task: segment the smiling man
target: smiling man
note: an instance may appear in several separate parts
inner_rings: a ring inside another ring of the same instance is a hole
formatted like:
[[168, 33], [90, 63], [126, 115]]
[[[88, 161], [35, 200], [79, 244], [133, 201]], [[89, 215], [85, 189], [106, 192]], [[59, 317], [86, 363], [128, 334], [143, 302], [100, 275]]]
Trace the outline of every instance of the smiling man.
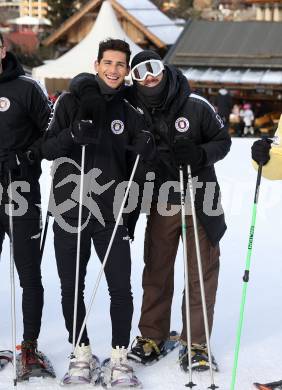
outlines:
[[[82, 152], [81, 146], [86, 145], [85, 160], [85, 199], [83, 199], [82, 225], [86, 225], [81, 234], [79, 283], [75, 340], [73, 340], [73, 323], [75, 284], [77, 239], [76, 234], [66, 231], [55, 214], [54, 233], [55, 252], [58, 270], [61, 283], [63, 312], [70, 342], [76, 342], [85, 316], [84, 291], [87, 264], [90, 257], [91, 245], [92, 240], [99, 259], [103, 260], [114, 228], [115, 214], [113, 208], [116, 185], [129, 179], [131, 169], [137, 153], [145, 159], [149, 157], [154, 148], [151, 135], [144, 130], [145, 126], [141, 115], [123, 99], [123, 85], [125, 76], [129, 73], [130, 48], [126, 42], [118, 39], [110, 39], [100, 43], [97, 61], [95, 63], [96, 75], [84, 73], [77, 76], [71, 83], [70, 92], [62, 95], [57, 101], [54, 116], [42, 148], [43, 156], [50, 160], [65, 157], [70, 158], [56, 169], [53, 185], [56, 205], [69, 202], [74, 189], [73, 180], [57, 188], [59, 183], [67, 177], [79, 177]], [[111, 299], [110, 313], [112, 324], [112, 348], [111, 357], [103, 375], [104, 385], [109, 387], [115, 383], [130, 387], [139, 386], [139, 382], [132, 369], [127, 363], [127, 349], [129, 342], [133, 308], [130, 278], [131, 264], [128, 230], [126, 224], [118, 226], [105, 269], [105, 274]], [[89, 339], [85, 328], [79, 345], [75, 349], [68, 372], [64, 378], [64, 383], [88, 383], [93, 381], [94, 364]], [[62, 214], [68, 226], [78, 226], [78, 204]], [[94, 177], [86, 174], [92, 171], [99, 172], [97, 179], [97, 186], [93, 189]], [[97, 214], [91, 205], [98, 205], [101, 218], [97, 219]], [[129, 144], [135, 153], [127, 151]], [[97, 187], [106, 189], [98, 192]]]

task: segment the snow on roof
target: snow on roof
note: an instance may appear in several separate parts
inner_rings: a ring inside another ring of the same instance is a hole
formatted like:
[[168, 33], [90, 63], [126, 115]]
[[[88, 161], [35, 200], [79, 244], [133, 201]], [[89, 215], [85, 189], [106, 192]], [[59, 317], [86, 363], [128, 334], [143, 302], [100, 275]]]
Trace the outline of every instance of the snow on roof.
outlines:
[[188, 80], [203, 82], [225, 83], [258, 84], [282, 84], [282, 71], [261, 70], [245, 69], [229, 69], [223, 68], [219, 69], [213, 68], [198, 68], [190, 67], [189, 69], [182, 68], [183, 73], [184, 73]]
[[122, 6], [133, 16], [137, 19], [151, 32], [164, 42], [169, 45], [174, 44], [176, 40], [182, 31], [183, 27], [177, 25], [175, 21], [172, 20], [162, 12], [151, 2], [147, 0], [118, 0], [118, 3]]

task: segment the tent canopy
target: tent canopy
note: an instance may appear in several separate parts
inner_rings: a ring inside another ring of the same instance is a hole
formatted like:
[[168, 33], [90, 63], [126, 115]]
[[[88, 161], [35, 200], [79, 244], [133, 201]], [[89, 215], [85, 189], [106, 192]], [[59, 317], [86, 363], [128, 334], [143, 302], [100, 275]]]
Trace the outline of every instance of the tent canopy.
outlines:
[[123, 39], [130, 45], [132, 56], [141, 51], [142, 49], [133, 42], [126, 34], [119, 23], [113, 10], [109, 2], [105, 1], [102, 6], [92, 29], [84, 39], [69, 51], [57, 59], [50, 61], [46, 64], [32, 69], [32, 76], [43, 83], [45, 83], [45, 79], [70, 79], [82, 72], [94, 73], [94, 62], [97, 58], [99, 45], [100, 42], [108, 38]]

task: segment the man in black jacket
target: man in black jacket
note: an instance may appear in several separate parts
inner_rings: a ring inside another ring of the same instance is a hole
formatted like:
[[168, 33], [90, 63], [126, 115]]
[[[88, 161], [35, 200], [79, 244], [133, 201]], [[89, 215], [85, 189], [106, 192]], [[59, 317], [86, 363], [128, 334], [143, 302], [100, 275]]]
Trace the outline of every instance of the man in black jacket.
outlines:
[[[78, 75], [72, 82], [69, 93], [63, 94], [57, 101], [54, 116], [42, 148], [44, 157], [50, 160], [58, 159], [53, 181], [54, 197], [53, 214], [55, 218], [54, 231], [55, 249], [58, 271], [61, 282], [63, 312], [70, 342], [76, 342], [85, 316], [85, 307], [83, 298], [86, 269], [90, 254], [92, 238], [98, 258], [102, 261], [112, 234], [121, 199], [117, 196], [122, 182], [127, 181], [137, 153], [148, 159], [154, 148], [152, 136], [146, 131], [142, 116], [129, 104], [123, 98], [124, 78], [129, 72], [130, 49], [128, 44], [120, 40], [110, 39], [100, 43], [97, 62], [95, 64], [97, 75], [85, 74]], [[126, 355], [129, 342], [133, 307], [130, 279], [131, 265], [128, 231], [125, 217], [124, 224], [119, 224], [105, 268], [105, 273], [111, 299], [110, 313], [112, 324], [112, 352], [108, 368], [103, 376], [103, 380], [109, 387], [113, 381], [130, 386], [140, 384], [127, 364]], [[68, 383], [80, 381], [89, 382], [91, 377], [92, 354], [86, 328], [84, 329], [79, 345], [75, 349], [68, 372], [64, 380]], [[74, 284], [75, 286], [78, 210], [78, 194], [81, 158], [81, 148], [86, 145], [83, 207], [82, 214], [82, 223], [79, 282], [76, 335], [73, 341]], [[57, 210], [62, 210], [61, 205], [65, 205], [63, 214]], [[129, 144], [136, 153], [128, 150]]]
[[[170, 329], [171, 304], [173, 296], [174, 264], [181, 233], [181, 222], [179, 180], [179, 166], [191, 166], [195, 190], [195, 205], [198, 222], [198, 230], [206, 294], [208, 322], [211, 331], [212, 325], [219, 270], [219, 242], [226, 229], [223, 211], [220, 204], [220, 192], [213, 164], [225, 157], [230, 148], [231, 141], [222, 120], [208, 101], [202, 97], [191, 92], [187, 81], [180, 71], [171, 66], [164, 66], [158, 54], [152, 51], [143, 51], [134, 57], [131, 64], [131, 70], [133, 85], [129, 91], [128, 99], [144, 116], [148, 126], [154, 135], [159, 152], [151, 167], [156, 176], [156, 185], [150, 212], [148, 216], [145, 240], [144, 255], [145, 266], [143, 274], [143, 302], [139, 327], [141, 335], [130, 353], [131, 357], [144, 362], [156, 359], [162, 351], [164, 341], [168, 338]], [[190, 300], [193, 367], [208, 368], [208, 361], [198, 273], [192, 217], [188, 211], [186, 217]], [[183, 347], [180, 351], [180, 362], [183, 369], [188, 370], [185, 301], [183, 297], [182, 311], [183, 325], [181, 336]], [[187, 186], [187, 170], [184, 168], [185, 180], [185, 189]]]
[[[5, 232], [9, 235], [13, 247], [14, 259], [23, 292], [22, 300], [23, 320], [22, 364], [24, 372], [28, 373], [32, 366], [42, 366], [37, 353], [37, 340], [40, 332], [43, 303], [43, 291], [40, 266], [41, 261], [40, 252], [41, 221], [40, 214], [40, 194], [39, 177], [41, 172], [39, 146], [41, 138], [48, 124], [50, 109], [47, 98], [37, 83], [30, 78], [26, 77], [21, 65], [12, 53], [6, 51], [3, 38], [0, 34], [0, 171], [1, 191], [0, 222], [1, 250]], [[13, 209], [12, 223], [9, 224], [9, 188], [12, 189]]]

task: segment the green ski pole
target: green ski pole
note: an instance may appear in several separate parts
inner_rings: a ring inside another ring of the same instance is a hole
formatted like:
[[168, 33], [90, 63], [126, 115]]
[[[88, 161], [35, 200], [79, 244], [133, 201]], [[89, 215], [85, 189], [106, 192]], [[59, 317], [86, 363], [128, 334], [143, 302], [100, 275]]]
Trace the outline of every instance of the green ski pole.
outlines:
[[247, 289], [249, 278], [250, 268], [250, 264], [252, 251], [252, 247], [254, 235], [256, 219], [258, 199], [262, 172], [262, 164], [260, 164], [258, 169], [254, 200], [252, 212], [251, 226], [250, 229], [246, 262], [246, 266], [243, 278], [243, 287], [241, 300], [239, 320], [237, 330], [236, 343], [234, 356], [234, 360], [232, 372], [232, 377], [231, 386], [230, 390], [234, 390], [235, 388], [237, 370], [240, 345], [242, 329], [244, 317], [244, 310], [245, 306]]

